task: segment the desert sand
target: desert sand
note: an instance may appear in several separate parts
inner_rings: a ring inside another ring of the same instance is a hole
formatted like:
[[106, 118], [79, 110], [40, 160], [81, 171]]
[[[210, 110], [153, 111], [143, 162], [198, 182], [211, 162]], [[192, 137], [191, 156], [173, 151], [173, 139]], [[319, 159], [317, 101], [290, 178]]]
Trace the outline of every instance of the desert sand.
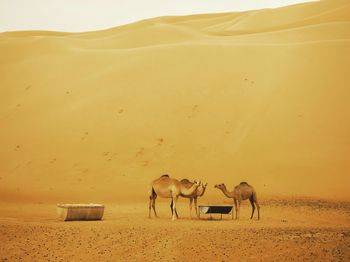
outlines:
[[[320, 260], [325, 258], [336, 261], [349, 261], [350, 141], [350, 1], [336, 0], [301, 4], [282, 8], [235, 13], [209, 14], [175, 17], [160, 17], [101, 31], [74, 33], [37, 31], [5, 32], [0, 34], [0, 194], [1, 258], [10, 261], [21, 258], [28, 261], [52, 260], [121, 259], [145, 260], [177, 258], [199, 260], [202, 256], [224, 260]], [[248, 220], [250, 207], [242, 206], [241, 221], [200, 221], [188, 219], [187, 201], [180, 202], [182, 220], [171, 223], [168, 200], [160, 200], [161, 219], [148, 221], [148, 186], [150, 181], [166, 173], [176, 178], [200, 179], [209, 184], [205, 195], [199, 202], [222, 203], [229, 200], [212, 187], [224, 181], [230, 190], [241, 181], [247, 181], [256, 188], [261, 204], [262, 221]], [[105, 220], [101, 222], [69, 223], [58, 222], [55, 218], [55, 203], [107, 203]]]
[[178, 208], [180, 219], [172, 221], [168, 200], [159, 200], [157, 206], [159, 215], [159, 219], [148, 219], [148, 206], [143, 202], [135, 202], [118, 204], [114, 203], [106, 204], [106, 212], [103, 221], [61, 222], [56, 219], [54, 204], [23, 204], [11, 205], [1, 204], [0, 233], [0, 258], [4, 261], [194, 261], [350, 261], [350, 228], [349, 224], [350, 210], [350, 202], [332, 202], [310, 199], [291, 198], [287, 199], [273, 198], [261, 202], [262, 218], [250, 220], [250, 207], [247, 203], [241, 207], [241, 220], [232, 220], [230, 215], [223, 216], [221, 221], [219, 215], [213, 215], [212, 220], [207, 216], [201, 215], [201, 220], [189, 218], [188, 201], [179, 201]]

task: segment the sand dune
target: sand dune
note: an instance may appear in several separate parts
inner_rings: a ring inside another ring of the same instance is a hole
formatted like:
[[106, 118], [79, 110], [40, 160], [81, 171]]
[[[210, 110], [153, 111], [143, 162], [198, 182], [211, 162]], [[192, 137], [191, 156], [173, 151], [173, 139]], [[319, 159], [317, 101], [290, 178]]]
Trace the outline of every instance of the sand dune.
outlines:
[[[350, 6], [348, 1], [335, 0], [302, 4], [276, 9], [245, 12], [156, 18], [106, 30], [81, 33], [34, 31], [0, 33], [0, 197], [0, 260], [5, 261], [97, 261], [204, 261], [349, 261], [350, 139]], [[180, 199], [177, 206], [181, 218], [173, 223], [170, 219], [169, 200], [156, 200], [160, 219], [148, 219], [148, 186], [150, 181], [165, 173], [177, 178], [200, 179], [209, 183], [206, 193], [198, 203], [231, 203], [213, 185], [224, 181], [229, 189], [243, 180], [255, 186], [261, 206], [261, 220], [249, 220], [250, 210], [249, 203], [243, 202], [240, 221], [233, 221], [225, 217], [223, 221], [189, 219], [187, 199]], [[101, 202], [107, 205], [104, 221], [63, 223], [56, 219], [54, 204], [60, 202]]]
[[[224, 181], [231, 188], [242, 180], [247, 181], [254, 185], [260, 195], [304, 195], [326, 198], [349, 198], [350, 142], [349, 74], [350, 60], [350, 6], [348, 1], [321, 1], [282, 8], [239, 13], [209, 14], [178, 17], [162, 17], [101, 31], [81, 33], [41, 32], [8, 32], [0, 34], [0, 80], [1, 92], [0, 115], [0, 198], [15, 201], [123, 201], [127, 199], [145, 200], [149, 181], [163, 173], [168, 173], [175, 177], [199, 178], [212, 184]], [[212, 187], [205, 196], [209, 199], [224, 200]]]

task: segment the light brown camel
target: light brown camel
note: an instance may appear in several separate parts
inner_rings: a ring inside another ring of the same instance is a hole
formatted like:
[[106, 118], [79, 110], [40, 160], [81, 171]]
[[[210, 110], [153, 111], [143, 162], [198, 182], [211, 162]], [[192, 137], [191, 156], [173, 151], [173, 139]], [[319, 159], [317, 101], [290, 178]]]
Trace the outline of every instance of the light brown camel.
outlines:
[[[197, 217], [199, 216], [198, 212], [197, 203], [197, 199], [198, 197], [202, 197], [204, 195], [207, 185], [207, 183], [206, 183], [204, 184], [203, 184], [199, 187], [190, 195], [185, 195], [181, 194], [181, 197], [188, 198], [189, 198], [190, 204], [189, 202], [190, 212], [190, 217], [192, 217], [192, 205], [194, 200], [195, 209]], [[192, 187], [195, 183], [197, 181], [192, 182], [187, 179], [183, 179], [179, 182], [183, 185], [182, 186], [188, 189]]]
[[226, 197], [234, 199], [233, 200], [235, 205], [236, 215], [236, 219], [239, 219], [239, 217], [241, 201], [249, 199], [252, 207], [252, 211], [251, 218], [252, 220], [254, 213], [255, 209], [255, 205], [256, 205], [258, 213], [258, 219], [260, 219], [260, 207], [257, 199], [257, 195], [255, 190], [252, 186], [245, 182], [241, 182], [240, 184], [236, 186], [232, 192], [227, 191], [226, 187], [223, 183], [215, 185], [215, 189], [216, 188], [220, 189], [223, 192]]
[[152, 181], [150, 190], [149, 195], [150, 202], [149, 203], [149, 218], [151, 218], [151, 206], [153, 210], [156, 217], [158, 217], [156, 211], [155, 206], [155, 202], [157, 197], [168, 198], [172, 198], [172, 219], [175, 220], [178, 216], [176, 208], [176, 204], [178, 199], [180, 195], [190, 195], [194, 193], [201, 184], [200, 182], [196, 182], [189, 188], [183, 187], [180, 182], [176, 179], [170, 178], [169, 175], [162, 175], [161, 177], [153, 181]]

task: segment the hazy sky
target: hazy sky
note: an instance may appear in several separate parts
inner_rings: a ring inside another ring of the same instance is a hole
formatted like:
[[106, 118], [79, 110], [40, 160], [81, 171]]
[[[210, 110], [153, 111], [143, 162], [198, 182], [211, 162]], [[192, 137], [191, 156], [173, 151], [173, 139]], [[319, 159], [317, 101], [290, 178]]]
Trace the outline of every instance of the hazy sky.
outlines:
[[206, 13], [236, 11], [276, 7], [299, 3], [309, 1], [307, 0], [0, 0], [0, 31], [29, 30], [81, 31], [87, 31], [108, 28], [128, 23], [147, 18], [168, 15], [182, 15], [200, 13]]

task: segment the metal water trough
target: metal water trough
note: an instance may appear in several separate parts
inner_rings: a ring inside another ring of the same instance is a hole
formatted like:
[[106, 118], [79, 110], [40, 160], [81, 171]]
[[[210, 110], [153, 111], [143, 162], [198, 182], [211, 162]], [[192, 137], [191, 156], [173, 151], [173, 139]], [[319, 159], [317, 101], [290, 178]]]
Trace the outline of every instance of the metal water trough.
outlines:
[[59, 219], [64, 221], [85, 220], [101, 220], [103, 216], [104, 212], [104, 205], [98, 204], [57, 204], [57, 212]]
[[220, 214], [222, 220], [222, 215], [225, 214], [229, 214], [231, 213], [233, 220], [233, 206], [231, 205], [200, 205], [198, 206], [199, 210], [199, 216], [200, 218], [200, 214], [210, 214], [210, 218], [212, 218], [211, 214]]

